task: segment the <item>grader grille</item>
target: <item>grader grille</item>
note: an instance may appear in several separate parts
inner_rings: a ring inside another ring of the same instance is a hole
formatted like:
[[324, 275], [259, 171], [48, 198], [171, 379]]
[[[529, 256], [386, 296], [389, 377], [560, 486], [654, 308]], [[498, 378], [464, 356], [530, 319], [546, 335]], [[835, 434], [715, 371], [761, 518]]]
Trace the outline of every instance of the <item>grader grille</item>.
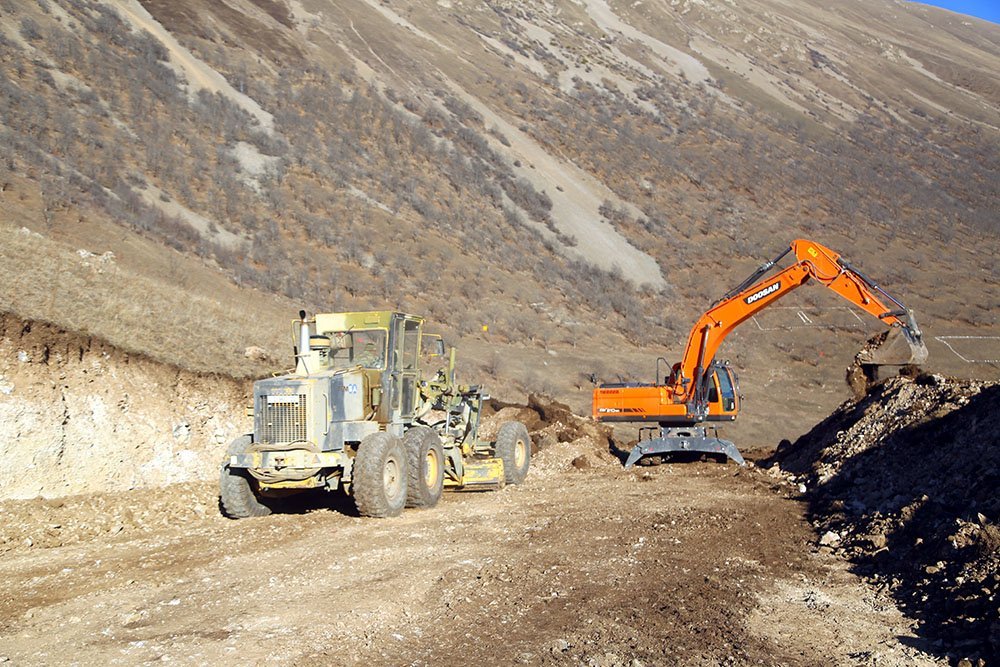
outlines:
[[307, 419], [306, 394], [287, 396], [262, 396], [263, 402], [263, 421], [261, 433], [261, 441], [271, 443], [282, 443], [302, 441], [307, 439]]

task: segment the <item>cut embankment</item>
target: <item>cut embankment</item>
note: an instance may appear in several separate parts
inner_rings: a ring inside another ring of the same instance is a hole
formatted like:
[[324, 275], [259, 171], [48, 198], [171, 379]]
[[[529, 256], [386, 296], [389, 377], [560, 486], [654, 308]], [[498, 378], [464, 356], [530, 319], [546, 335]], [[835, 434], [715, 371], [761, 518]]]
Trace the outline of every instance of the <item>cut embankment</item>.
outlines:
[[[59, 497], [89, 493], [106, 493], [215, 479], [229, 440], [253, 429], [246, 412], [252, 382], [213, 374], [199, 374], [126, 352], [98, 338], [67, 331], [51, 324], [26, 320], [9, 313], [0, 315], [0, 500]], [[494, 405], [501, 414], [487, 417], [482, 436], [488, 438], [503, 419], [522, 419], [531, 428], [536, 449], [552, 447], [547, 465], [543, 456], [537, 463], [551, 467], [603, 465], [615, 460], [607, 453], [608, 439], [600, 427], [571, 414], [568, 408], [549, 399], [532, 397], [528, 406]], [[565, 462], [557, 454], [563, 444]]]
[[91, 492], [110, 492], [206, 479], [215, 476], [228, 441], [251, 426], [244, 413], [248, 383], [214, 375], [199, 375], [122, 351], [98, 339], [66, 331], [49, 324], [23, 320], [9, 313], [0, 315], [0, 499], [55, 497]]

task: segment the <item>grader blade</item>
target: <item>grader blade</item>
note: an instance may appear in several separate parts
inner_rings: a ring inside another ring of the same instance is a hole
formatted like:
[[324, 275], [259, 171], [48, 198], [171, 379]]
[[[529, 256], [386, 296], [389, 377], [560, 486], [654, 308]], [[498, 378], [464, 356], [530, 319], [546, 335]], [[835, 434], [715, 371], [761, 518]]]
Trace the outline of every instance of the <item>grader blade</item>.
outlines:
[[464, 466], [461, 483], [455, 486], [463, 490], [470, 491], [500, 490], [505, 486], [505, 478], [503, 462], [500, 458], [491, 458], [486, 460], [467, 461]]

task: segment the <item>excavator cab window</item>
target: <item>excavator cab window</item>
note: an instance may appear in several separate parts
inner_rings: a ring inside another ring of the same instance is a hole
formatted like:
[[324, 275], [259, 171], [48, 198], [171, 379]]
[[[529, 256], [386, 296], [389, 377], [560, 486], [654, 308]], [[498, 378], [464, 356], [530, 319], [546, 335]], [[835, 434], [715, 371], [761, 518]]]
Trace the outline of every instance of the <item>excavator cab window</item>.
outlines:
[[733, 381], [728, 368], [721, 368], [716, 373], [717, 378], [722, 400], [722, 409], [726, 412], [730, 412], [736, 410], [736, 394]]

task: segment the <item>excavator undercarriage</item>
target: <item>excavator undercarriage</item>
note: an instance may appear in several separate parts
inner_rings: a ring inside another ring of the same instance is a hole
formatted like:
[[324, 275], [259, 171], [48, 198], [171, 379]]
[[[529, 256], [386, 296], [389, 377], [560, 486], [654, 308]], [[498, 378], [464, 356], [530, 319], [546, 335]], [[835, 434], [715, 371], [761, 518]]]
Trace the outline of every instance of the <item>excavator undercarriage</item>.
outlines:
[[[717, 427], [700, 425], [683, 427], [660, 426], [656, 429], [640, 429], [640, 442], [633, 448], [624, 464], [625, 469], [630, 468], [643, 457], [683, 452], [694, 452], [725, 455], [740, 466], [746, 466], [745, 461], [733, 442], [719, 438]], [[656, 430], [659, 434], [643, 439], [643, 431]]]

